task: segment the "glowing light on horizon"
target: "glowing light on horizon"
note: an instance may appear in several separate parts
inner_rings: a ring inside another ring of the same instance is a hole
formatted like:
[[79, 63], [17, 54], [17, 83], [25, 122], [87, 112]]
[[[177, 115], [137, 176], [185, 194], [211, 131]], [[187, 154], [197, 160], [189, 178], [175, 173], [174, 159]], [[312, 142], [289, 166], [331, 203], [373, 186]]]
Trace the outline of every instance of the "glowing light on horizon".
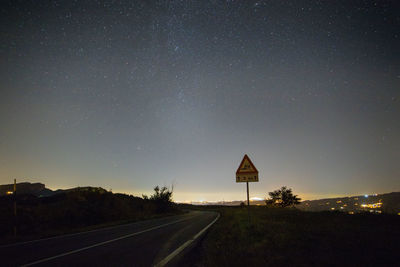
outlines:
[[250, 198], [250, 200], [255, 201], [260, 201], [265, 199], [263, 198], [257, 197], [254, 197]]

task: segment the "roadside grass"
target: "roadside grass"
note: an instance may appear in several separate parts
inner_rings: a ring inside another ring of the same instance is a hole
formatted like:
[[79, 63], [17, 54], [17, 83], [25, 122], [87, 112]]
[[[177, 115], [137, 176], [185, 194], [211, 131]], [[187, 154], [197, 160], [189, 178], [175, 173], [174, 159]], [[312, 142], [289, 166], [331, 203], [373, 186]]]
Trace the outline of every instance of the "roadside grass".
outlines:
[[222, 214], [220, 219], [210, 230], [195, 250], [184, 260], [196, 266], [350, 266], [373, 265], [386, 266], [390, 265], [397, 266], [399, 261], [400, 216], [388, 215], [357, 214], [353, 215], [336, 212], [305, 212], [294, 209], [288, 209], [257, 207], [251, 207], [250, 214], [250, 225], [248, 221], [247, 209], [238, 207], [222, 207], [215, 209]]
[[92, 230], [116, 225], [157, 218], [173, 215], [182, 214], [182, 210], [172, 203], [166, 207], [155, 201], [122, 194], [115, 194], [105, 191], [89, 191], [72, 191], [59, 194], [49, 197], [41, 198], [30, 195], [19, 196], [17, 211], [17, 237], [13, 237], [13, 228], [15, 224], [15, 219], [13, 211], [13, 199], [8, 197], [0, 197], [0, 245], [60, 235]]

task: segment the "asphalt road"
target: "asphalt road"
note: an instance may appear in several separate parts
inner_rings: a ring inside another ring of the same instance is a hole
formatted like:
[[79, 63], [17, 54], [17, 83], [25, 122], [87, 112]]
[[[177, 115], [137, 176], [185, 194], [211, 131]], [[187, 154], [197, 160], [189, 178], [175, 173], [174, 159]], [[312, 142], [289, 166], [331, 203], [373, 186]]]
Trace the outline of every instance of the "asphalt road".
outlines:
[[187, 214], [168, 217], [122, 225], [75, 234], [67, 235], [4, 246], [0, 246], [0, 266], [7, 266], [153, 266], [157, 264], [162, 264], [171, 259], [183, 249], [185, 245], [188, 245], [219, 217], [216, 212], [192, 211]]

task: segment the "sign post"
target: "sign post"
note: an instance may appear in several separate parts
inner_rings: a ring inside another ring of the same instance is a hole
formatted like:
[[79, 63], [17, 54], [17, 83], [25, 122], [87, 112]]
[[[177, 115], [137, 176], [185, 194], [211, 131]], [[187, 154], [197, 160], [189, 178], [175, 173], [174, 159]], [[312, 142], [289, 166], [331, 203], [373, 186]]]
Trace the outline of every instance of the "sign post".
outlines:
[[258, 182], [258, 171], [254, 165], [251, 161], [247, 154], [246, 153], [240, 164], [236, 172], [236, 181], [237, 183], [242, 182], [246, 182], [247, 192], [247, 197], [248, 217], [249, 222], [250, 224], [250, 219], [249, 208], [250, 204], [249, 193], [249, 182]]
[[13, 195], [14, 201], [14, 237], [18, 236], [17, 235], [17, 197], [16, 193], [17, 195], [16, 186], [16, 179], [14, 179]]

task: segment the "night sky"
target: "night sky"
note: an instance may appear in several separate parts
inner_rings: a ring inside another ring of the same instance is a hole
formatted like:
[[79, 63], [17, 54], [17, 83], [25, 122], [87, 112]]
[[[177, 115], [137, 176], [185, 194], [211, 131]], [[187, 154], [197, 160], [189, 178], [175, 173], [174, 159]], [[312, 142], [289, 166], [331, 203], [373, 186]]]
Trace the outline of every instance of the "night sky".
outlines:
[[240, 200], [246, 198], [245, 184], [235, 182], [235, 171], [246, 152], [259, 171], [260, 182], [250, 184], [250, 197], [265, 198], [269, 192], [286, 184], [304, 199], [400, 191], [400, 5], [395, 1], [209, 1], [203, 0], [173, 1], [12, 1], [1, 2], [0, 25], [0, 184], [11, 183], [15, 177], [19, 181], [42, 182], [52, 189], [91, 185], [136, 195], [151, 193], [155, 185], [174, 186], [174, 201], [199, 201]]

